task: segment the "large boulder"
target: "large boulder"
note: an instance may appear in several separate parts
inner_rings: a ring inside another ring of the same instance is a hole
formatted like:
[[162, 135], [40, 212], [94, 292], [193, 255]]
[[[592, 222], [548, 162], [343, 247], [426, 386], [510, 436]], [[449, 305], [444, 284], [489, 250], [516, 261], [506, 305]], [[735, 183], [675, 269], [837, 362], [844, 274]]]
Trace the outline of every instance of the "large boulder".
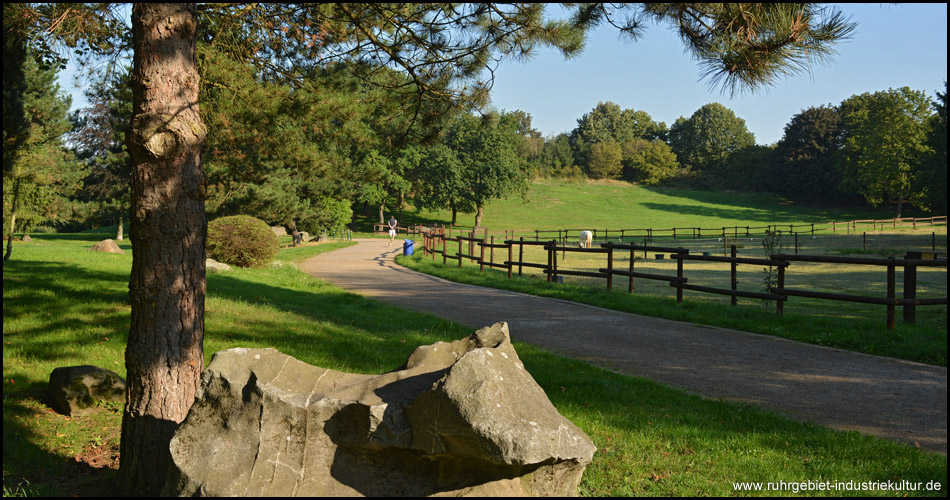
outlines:
[[558, 413], [518, 358], [503, 322], [451, 343], [442, 342], [417, 348], [402, 368], [376, 376], [339, 372], [309, 365], [272, 349], [234, 349], [218, 352], [202, 375], [202, 384], [194, 405], [170, 443], [173, 462], [163, 494], [179, 496], [389, 496], [460, 495], [497, 496], [544, 495], [573, 496], [596, 447], [582, 431]]
[[99, 401], [110, 401], [125, 402], [126, 381], [116, 373], [106, 369], [90, 365], [56, 367], [51, 373], [47, 390], [47, 403], [54, 410], [62, 414], [76, 416], [92, 412]]
[[118, 246], [114, 240], [110, 239], [106, 239], [97, 243], [88, 249], [88, 251], [94, 251], [110, 253], [119, 253], [121, 254], [125, 252]]

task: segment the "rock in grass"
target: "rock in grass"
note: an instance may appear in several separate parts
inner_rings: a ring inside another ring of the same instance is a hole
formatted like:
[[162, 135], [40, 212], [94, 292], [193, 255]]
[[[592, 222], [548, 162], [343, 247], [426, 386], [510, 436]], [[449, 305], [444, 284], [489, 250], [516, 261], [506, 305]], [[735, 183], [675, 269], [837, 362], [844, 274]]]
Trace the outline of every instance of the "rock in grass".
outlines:
[[361, 375], [318, 368], [271, 349], [232, 349], [216, 353], [202, 376], [202, 384], [194, 405], [170, 443], [174, 465], [163, 493], [170, 495], [247, 496], [380, 496], [475, 495], [480, 496], [575, 495], [582, 474], [596, 450], [587, 435], [558, 413], [523, 365], [510, 342], [506, 324], [499, 323], [461, 340], [416, 348], [402, 368], [379, 375]]
[[90, 413], [99, 401], [125, 401], [126, 381], [116, 373], [109, 370], [90, 365], [62, 367], [54, 369], [51, 373], [47, 393], [47, 401], [50, 407], [59, 413], [72, 416]]
[[216, 261], [216, 260], [208, 258], [206, 261], [206, 273], [212, 273], [232, 271], [232, 267], [230, 265]]
[[119, 253], [121, 254], [125, 252], [116, 244], [114, 240], [110, 239], [106, 239], [97, 243], [93, 246], [89, 248], [89, 251], [94, 251], [110, 253]]

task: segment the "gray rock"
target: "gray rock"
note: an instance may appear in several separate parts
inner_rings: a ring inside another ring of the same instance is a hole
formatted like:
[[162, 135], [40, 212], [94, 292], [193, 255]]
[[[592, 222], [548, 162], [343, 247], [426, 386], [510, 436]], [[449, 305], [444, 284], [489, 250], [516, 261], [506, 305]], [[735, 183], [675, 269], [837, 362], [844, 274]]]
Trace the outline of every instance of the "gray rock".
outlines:
[[110, 253], [117, 253], [124, 254], [124, 251], [116, 244], [114, 240], [110, 239], [106, 239], [97, 243], [93, 246], [88, 249], [88, 251], [94, 251]]
[[312, 239], [309, 233], [305, 231], [301, 231], [300, 234], [301, 242], [304, 243], [308, 242]]
[[31, 237], [28, 235], [24, 235], [21, 237], [21, 241], [27, 243], [31, 242], [33, 241]]
[[245, 496], [393, 496], [458, 495], [499, 496], [542, 495], [572, 496], [596, 449], [585, 433], [559, 414], [518, 358], [509, 338], [507, 324], [499, 323], [458, 341], [418, 347], [402, 368], [376, 376], [345, 373], [312, 366], [272, 349], [232, 349], [216, 353], [204, 373], [196, 402], [170, 443], [174, 464], [163, 493], [170, 495]]
[[315, 240], [317, 243], [322, 243], [330, 241], [330, 238], [328, 234], [324, 233], [323, 233], [318, 236]]
[[232, 271], [232, 267], [228, 264], [219, 262], [213, 259], [208, 258], [206, 261], [206, 273], [212, 273]]
[[284, 236], [288, 235], [286, 228], [283, 226], [271, 226], [272, 231], [278, 236]]
[[81, 415], [93, 412], [98, 401], [114, 401], [125, 402], [126, 381], [117, 374], [109, 370], [89, 365], [80, 366], [61, 367], [54, 369], [51, 373], [47, 390], [47, 401], [50, 407], [60, 413], [67, 415]]

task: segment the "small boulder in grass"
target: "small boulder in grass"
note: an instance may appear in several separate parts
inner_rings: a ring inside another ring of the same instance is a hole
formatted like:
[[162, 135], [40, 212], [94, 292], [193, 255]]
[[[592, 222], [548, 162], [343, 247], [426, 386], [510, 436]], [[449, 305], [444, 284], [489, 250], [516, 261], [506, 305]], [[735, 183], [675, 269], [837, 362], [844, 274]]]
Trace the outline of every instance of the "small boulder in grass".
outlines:
[[33, 241], [31, 237], [28, 235], [23, 235], [21, 239], [22, 242], [29, 243]]
[[227, 272], [232, 270], [231, 266], [227, 264], [219, 262], [213, 259], [208, 258], [206, 261], [206, 273], [210, 273]]
[[118, 253], [122, 254], [125, 252], [111, 239], [107, 239], [97, 243], [93, 246], [89, 248], [89, 251], [94, 251], [110, 253]]
[[53, 370], [50, 376], [47, 392], [47, 402], [52, 409], [62, 414], [73, 416], [86, 414], [92, 412], [99, 401], [112, 401], [125, 402], [126, 381], [116, 373], [106, 369], [90, 365], [80, 366], [59, 367]]

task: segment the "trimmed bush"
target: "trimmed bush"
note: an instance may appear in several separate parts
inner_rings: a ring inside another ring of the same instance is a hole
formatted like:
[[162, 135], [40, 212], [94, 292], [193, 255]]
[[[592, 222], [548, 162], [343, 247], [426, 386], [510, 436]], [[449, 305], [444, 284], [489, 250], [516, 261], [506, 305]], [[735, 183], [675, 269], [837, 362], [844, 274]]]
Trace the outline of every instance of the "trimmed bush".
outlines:
[[264, 267], [272, 261], [279, 251], [279, 239], [267, 223], [254, 217], [243, 215], [237, 215], [218, 218], [208, 223], [207, 252], [207, 257], [225, 263], [241, 267]]

